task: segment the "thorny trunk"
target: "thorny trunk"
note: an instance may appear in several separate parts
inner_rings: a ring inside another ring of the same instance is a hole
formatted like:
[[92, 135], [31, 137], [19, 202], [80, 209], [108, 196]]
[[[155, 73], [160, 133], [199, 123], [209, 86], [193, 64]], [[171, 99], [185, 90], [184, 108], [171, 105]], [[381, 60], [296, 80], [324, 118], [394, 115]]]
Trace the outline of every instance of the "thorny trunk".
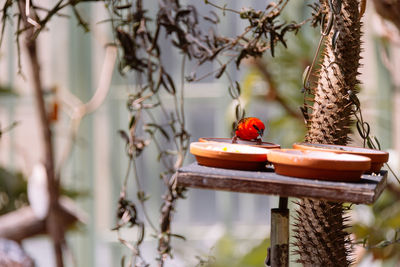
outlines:
[[[332, 30], [325, 42], [325, 46], [321, 68], [318, 77], [318, 83], [314, 91], [314, 103], [310, 117], [308, 133], [306, 137], [307, 142], [345, 145], [348, 141], [348, 135], [351, 131], [350, 127], [352, 122], [352, 95], [356, 93], [357, 78], [360, 56], [360, 46], [361, 24], [359, 20], [359, 1], [351, 0], [343, 0], [340, 13], [336, 15]], [[296, 240], [294, 244], [300, 257], [298, 261], [306, 266], [348, 266], [351, 262], [349, 258], [348, 237], [345, 231], [346, 225], [346, 220], [343, 215], [344, 211], [342, 204], [310, 199], [302, 199], [299, 203], [295, 225]], [[336, 48], [332, 46], [332, 39], [335, 32], [340, 32], [336, 43]], [[325, 10], [329, 9], [328, 0], [320, 0]], [[335, 4], [340, 1], [331, 1]]]

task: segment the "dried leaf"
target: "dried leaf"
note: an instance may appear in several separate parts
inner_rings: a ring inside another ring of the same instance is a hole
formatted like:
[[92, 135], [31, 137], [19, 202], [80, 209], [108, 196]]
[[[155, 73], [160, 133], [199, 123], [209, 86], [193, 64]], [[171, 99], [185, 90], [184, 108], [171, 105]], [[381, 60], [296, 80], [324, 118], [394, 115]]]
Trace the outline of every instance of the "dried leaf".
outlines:
[[225, 63], [219, 70], [215, 76], [216, 79], [219, 79], [223, 74], [224, 73], [227, 66]]
[[379, 141], [378, 140], [376, 136], [374, 136], [374, 139], [376, 143], [379, 150], [381, 150], [381, 146]]
[[127, 144], [130, 142], [128, 134], [123, 130], [118, 130], [118, 132], [122, 139], [124, 139]]
[[185, 17], [189, 15], [192, 11], [188, 9], [181, 9], [180, 11], [179, 9], [175, 16], [175, 22], [176, 22], [180, 19], [182, 18], [180, 17]]
[[144, 129], [153, 135], [155, 133], [148, 128], [151, 127], [152, 127], [160, 131], [160, 132], [169, 142], [170, 138], [168, 134], [162, 126], [161, 128], [161, 126], [154, 123], [147, 123], [144, 127], [146, 128]]
[[236, 60], [236, 66], [238, 70], [240, 66], [240, 64], [242, 59], [246, 58], [248, 54], [248, 51], [245, 49], [243, 49], [240, 53]]
[[183, 240], [186, 241], [186, 238], [182, 235], [170, 233], [169, 235], [173, 237], [175, 237]]
[[138, 234], [137, 243], [136, 241], [137, 245], [139, 245], [143, 242], [145, 234], [145, 228], [143, 223], [138, 223], [140, 224], [137, 224], [139, 229]]
[[[163, 77], [161, 81], [161, 83], [167, 91], [169, 93], [174, 95], [175, 93], [176, 95], [176, 90], [175, 85], [173, 80], [169, 74], [163, 71]], [[166, 78], [168, 83], [165, 82], [164, 77]]]
[[367, 140], [367, 146], [371, 149], [375, 149], [375, 147], [371, 141], [371, 140], [369, 137]]
[[129, 124], [129, 129], [131, 129], [133, 125], [134, 125], [136, 121], [136, 117], [135, 116], [131, 116], [131, 118]]
[[274, 44], [275, 38], [275, 33], [271, 31], [269, 34], [270, 36], [270, 41], [269, 39], [270, 45], [270, 52], [272, 57], [274, 57], [274, 53], [275, 47], [274, 49], [275, 42]]

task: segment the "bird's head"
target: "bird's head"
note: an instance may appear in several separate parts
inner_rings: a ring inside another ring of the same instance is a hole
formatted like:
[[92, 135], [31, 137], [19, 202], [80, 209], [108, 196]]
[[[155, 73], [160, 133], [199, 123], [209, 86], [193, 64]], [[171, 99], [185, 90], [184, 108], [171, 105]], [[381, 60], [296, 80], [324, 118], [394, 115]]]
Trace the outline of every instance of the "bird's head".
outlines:
[[254, 131], [258, 134], [257, 139], [262, 139], [263, 133], [264, 135], [265, 126], [263, 122], [257, 118], [252, 118], [249, 124], [250, 124], [250, 128], [255, 129], [252, 131]]

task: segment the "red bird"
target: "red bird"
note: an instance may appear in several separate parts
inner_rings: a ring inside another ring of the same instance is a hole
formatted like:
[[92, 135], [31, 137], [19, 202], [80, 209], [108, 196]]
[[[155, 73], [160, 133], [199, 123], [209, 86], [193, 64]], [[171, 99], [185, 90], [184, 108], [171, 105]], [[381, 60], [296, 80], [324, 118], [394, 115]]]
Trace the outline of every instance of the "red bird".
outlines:
[[240, 120], [235, 130], [235, 135], [232, 139], [232, 143], [236, 143], [238, 138], [245, 140], [257, 140], [257, 144], [261, 144], [262, 140], [263, 132], [264, 134], [265, 127], [264, 123], [259, 119], [254, 117], [248, 117]]

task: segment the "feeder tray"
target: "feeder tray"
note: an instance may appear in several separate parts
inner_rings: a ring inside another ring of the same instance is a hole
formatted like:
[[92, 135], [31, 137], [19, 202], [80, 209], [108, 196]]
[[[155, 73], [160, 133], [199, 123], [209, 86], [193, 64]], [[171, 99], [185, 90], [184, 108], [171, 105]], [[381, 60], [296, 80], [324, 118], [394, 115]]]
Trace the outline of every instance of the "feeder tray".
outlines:
[[361, 156], [345, 154], [338, 154], [329, 152], [289, 149], [285, 149], [281, 150], [271, 150], [268, 156], [268, 160], [274, 164], [276, 174], [311, 179], [317, 179], [339, 181], [358, 181], [363, 173], [370, 168], [371, 162], [369, 158]]
[[363, 156], [367, 157], [371, 159], [371, 168], [367, 169], [367, 173], [378, 173], [382, 167], [384, 163], [388, 161], [389, 157], [389, 153], [384, 151], [359, 147], [346, 146], [325, 144], [298, 143], [293, 144], [293, 148], [298, 149], [305, 150], [324, 151], [337, 153], [342, 154], [349, 154]]
[[[264, 148], [269, 149], [277, 149], [281, 147], [279, 146], [281, 145], [268, 142], [262, 142], [261, 144], [257, 144], [257, 141], [253, 141], [243, 140], [239, 138], [238, 137], [236, 144], [246, 145]], [[227, 143], [232, 144], [232, 139], [230, 138], [213, 138], [201, 137], [203, 138], [199, 138], [199, 142], [214, 142]]]
[[194, 154], [199, 164], [205, 166], [230, 169], [249, 170], [264, 170], [267, 163], [267, 156], [268, 150], [264, 148], [235, 144], [211, 142], [195, 142], [190, 144], [190, 153]]

